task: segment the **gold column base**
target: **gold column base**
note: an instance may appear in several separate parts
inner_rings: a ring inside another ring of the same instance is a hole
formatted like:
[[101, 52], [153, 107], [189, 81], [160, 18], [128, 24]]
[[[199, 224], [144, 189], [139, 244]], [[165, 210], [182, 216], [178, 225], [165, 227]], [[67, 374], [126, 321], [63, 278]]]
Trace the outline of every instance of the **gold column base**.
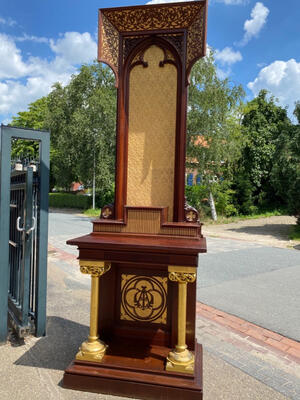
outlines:
[[94, 337], [92, 339], [89, 335], [89, 337], [88, 341], [83, 342], [80, 348], [79, 347], [79, 351], [76, 355], [76, 359], [78, 360], [82, 360], [96, 362], [101, 362], [106, 352], [106, 350], [108, 346], [103, 342]]
[[187, 373], [192, 374], [194, 373], [194, 354], [189, 351], [190, 350], [185, 349], [184, 351], [180, 352], [176, 352], [176, 350], [171, 351], [168, 355], [166, 365], [166, 371], [175, 372]]

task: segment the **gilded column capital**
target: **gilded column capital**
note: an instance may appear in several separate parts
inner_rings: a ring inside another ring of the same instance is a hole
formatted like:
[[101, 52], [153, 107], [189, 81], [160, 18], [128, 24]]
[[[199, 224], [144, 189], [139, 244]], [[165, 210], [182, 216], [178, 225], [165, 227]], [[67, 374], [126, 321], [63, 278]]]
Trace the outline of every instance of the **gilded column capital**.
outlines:
[[172, 271], [174, 272], [169, 272], [169, 279], [172, 281], [180, 283], [191, 283], [195, 282], [196, 278], [196, 273], [184, 272], [176, 272]]
[[79, 265], [80, 263], [80, 269], [81, 273], [85, 274], [89, 274], [92, 276], [96, 277], [100, 277], [105, 273], [110, 270], [111, 266], [111, 263], [101, 261], [85, 260], [80, 260]]
[[196, 271], [197, 271], [196, 267], [182, 266], [169, 266], [168, 269], [169, 275], [169, 279], [172, 281], [180, 283], [191, 283], [195, 282], [196, 278]]

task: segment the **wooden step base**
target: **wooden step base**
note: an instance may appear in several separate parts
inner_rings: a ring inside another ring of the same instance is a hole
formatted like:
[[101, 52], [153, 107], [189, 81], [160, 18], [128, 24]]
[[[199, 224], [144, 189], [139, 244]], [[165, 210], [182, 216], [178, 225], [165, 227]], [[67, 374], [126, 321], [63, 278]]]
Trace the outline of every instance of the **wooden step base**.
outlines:
[[98, 363], [74, 360], [65, 372], [63, 380], [63, 387], [76, 390], [87, 391], [139, 399], [152, 400], [202, 400], [202, 346], [196, 343], [195, 354], [195, 375], [184, 374], [165, 371], [165, 360], [170, 349], [164, 347], [152, 346], [147, 349], [145, 354], [145, 348], [139, 348], [135, 343], [134, 352], [134, 356], [129, 356], [131, 346], [121, 348], [116, 345], [110, 344], [108, 354], [104, 356], [103, 361]]

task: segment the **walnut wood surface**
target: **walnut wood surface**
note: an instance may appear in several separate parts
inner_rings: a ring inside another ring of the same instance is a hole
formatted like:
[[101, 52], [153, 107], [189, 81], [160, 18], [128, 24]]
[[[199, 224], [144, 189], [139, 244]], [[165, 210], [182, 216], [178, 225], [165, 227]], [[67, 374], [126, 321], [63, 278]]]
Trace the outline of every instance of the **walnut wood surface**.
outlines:
[[109, 349], [108, 354], [104, 356], [103, 362], [98, 364], [89, 362], [83, 362], [75, 361], [66, 369], [63, 380], [63, 386], [70, 389], [89, 391], [101, 393], [150, 400], [164, 399], [175, 400], [202, 400], [202, 346], [197, 343], [195, 357], [195, 375], [184, 374], [168, 372], [164, 370], [165, 358], [170, 349], [157, 346], [152, 346], [147, 349], [139, 347], [136, 343], [124, 342], [120, 341], [119, 343], [111, 343]]
[[84, 248], [108, 249], [111, 250], [143, 251], [165, 253], [173, 252], [174, 254], [195, 255], [206, 252], [206, 238], [193, 239], [195, 238], [188, 239], [171, 236], [141, 235], [120, 234], [108, 233], [103, 234], [99, 233], [92, 233], [87, 235], [66, 241], [68, 245], [77, 245], [79, 249]]

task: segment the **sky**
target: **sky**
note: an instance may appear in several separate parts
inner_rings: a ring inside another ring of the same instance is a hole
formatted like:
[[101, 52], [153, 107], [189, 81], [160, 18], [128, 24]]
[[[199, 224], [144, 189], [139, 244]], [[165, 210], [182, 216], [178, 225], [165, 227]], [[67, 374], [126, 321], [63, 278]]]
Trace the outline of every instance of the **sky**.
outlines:
[[[69, 82], [71, 75], [77, 73], [81, 64], [93, 62], [97, 56], [97, 20], [99, 8], [147, 4], [167, 3], [172, 1], [162, 0], [145, 1], [141, 0], [25, 0], [0, 0], [0, 123], [8, 124], [12, 116], [21, 111], [25, 111], [30, 103], [49, 93], [53, 84], [58, 81], [65, 85]], [[292, 116], [295, 101], [300, 100], [300, 7], [299, 0], [264, 0], [260, 1], [250, 0], [209, 0], [208, 15], [207, 42], [210, 47], [214, 48], [219, 77], [228, 79], [232, 84], [241, 84], [246, 92], [246, 100], [250, 100], [256, 96], [261, 89], [268, 89], [278, 100], [280, 105], [288, 108], [288, 114]]]

